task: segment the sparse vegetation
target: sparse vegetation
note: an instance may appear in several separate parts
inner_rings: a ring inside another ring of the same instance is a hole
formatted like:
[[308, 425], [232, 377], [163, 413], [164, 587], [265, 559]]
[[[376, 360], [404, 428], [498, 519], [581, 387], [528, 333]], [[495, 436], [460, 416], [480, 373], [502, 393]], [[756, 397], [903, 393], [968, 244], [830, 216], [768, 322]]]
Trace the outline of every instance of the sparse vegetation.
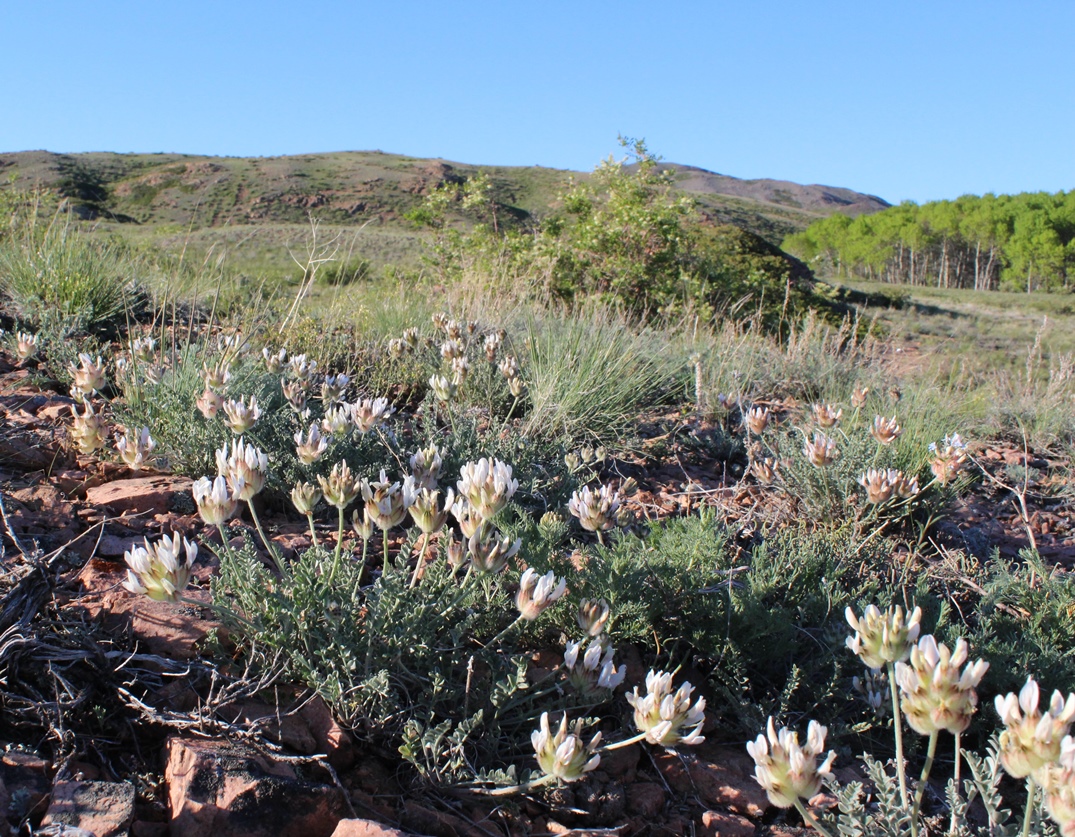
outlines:
[[[434, 191], [425, 218], [442, 238], [436, 278], [374, 270], [367, 254], [313, 225], [295, 285], [257, 282], [222, 264], [139, 250], [27, 212], [0, 237], [0, 267], [11, 365], [33, 382], [59, 381], [75, 398], [62, 412], [70, 461], [61, 476], [155, 470], [195, 478], [185, 514], [160, 514], [152, 538], [127, 550], [127, 591], [212, 616], [219, 628], [189, 664], [201, 710], [167, 705], [159, 661], [95, 681], [96, 726], [126, 741], [145, 722], [224, 729], [221, 685], [266, 701], [282, 684], [322, 697], [345, 729], [401, 759], [401, 775], [429, 792], [499, 800], [524, 794], [555, 811], [566, 787], [589, 783], [601, 759], [629, 745], [685, 753], [705, 736], [740, 744], [775, 722], [749, 748], [770, 801], [793, 820], [828, 834], [1047, 834], [1065, 819], [1075, 768], [1065, 736], [1075, 711], [1075, 666], [1069, 650], [1074, 600], [1068, 557], [1046, 557], [1073, 505], [1070, 454], [1075, 441], [1075, 376], [1045, 329], [1004, 373], [907, 363], [900, 326], [923, 297], [845, 293], [836, 300], [865, 316], [835, 322], [812, 311], [813, 292], [794, 293], [787, 260], [735, 232], [691, 221], [643, 148], [633, 173], [614, 163], [574, 190], [540, 230], [511, 208], [512, 192], [494, 173]], [[23, 729], [54, 730], [88, 723], [77, 701], [31, 701], [46, 687], [86, 676], [77, 625], [61, 597], [40, 598], [18, 630], [42, 639], [0, 652], [9, 669], [26, 652], [58, 664], [27, 680], [6, 677], [1, 695]], [[1062, 692], [1045, 741], [1023, 742], [1020, 724], [1040, 708], [1014, 696], [1029, 679]], [[57, 579], [57, 566], [23, 546], [3, 515], [13, 556]], [[862, 782], [836, 783], [826, 746], [847, 766], [867, 751]], [[995, 544], [968, 514], [979, 506], [1012, 522]], [[83, 737], [51, 733], [55, 758], [85, 757]], [[807, 805], [826, 786], [838, 802], [827, 814]], [[1023, 744], [1041, 763], [1021, 775], [1015, 757]], [[211, 556], [214, 570], [197, 583], [194, 566]], [[170, 178], [191, 175], [189, 162], [171, 162]], [[937, 757], [955, 731], [956, 758]], [[191, 598], [190, 585], [208, 587], [213, 599]], [[980, 826], [972, 805], [994, 813]], [[885, 330], [864, 322], [880, 311]]]

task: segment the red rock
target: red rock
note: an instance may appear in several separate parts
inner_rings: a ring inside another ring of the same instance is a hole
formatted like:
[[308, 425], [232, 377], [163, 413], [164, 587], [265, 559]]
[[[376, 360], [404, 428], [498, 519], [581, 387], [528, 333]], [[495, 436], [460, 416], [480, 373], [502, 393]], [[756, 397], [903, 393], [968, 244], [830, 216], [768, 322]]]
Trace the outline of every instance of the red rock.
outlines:
[[118, 480], [86, 489], [86, 502], [94, 506], [107, 506], [117, 513], [143, 513], [148, 512], [163, 513], [169, 510], [177, 493], [189, 491], [193, 483], [189, 478], [169, 475], [157, 475], [151, 476]]
[[667, 801], [667, 793], [662, 785], [652, 782], [639, 782], [626, 786], [626, 798], [627, 810], [633, 815], [649, 818], [655, 817], [663, 810]]
[[701, 818], [702, 828], [700, 834], [706, 837], [753, 837], [756, 831], [755, 825], [745, 818], [734, 814], [727, 814], [714, 811], [705, 811]]
[[[149, 652], [174, 659], [190, 659], [198, 655], [197, 647], [211, 629], [220, 627], [218, 622], [210, 620], [208, 611], [201, 611], [190, 604], [153, 601], [146, 596], [130, 594], [122, 585], [126, 575], [125, 564], [92, 558], [75, 578], [82, 590], [75, 604], [84, 608], [90, 618], [101, 618], [108, 630], [130, 630]], [[183, 595], [188, 598], [209, 603], [210, 595], [207, 590], [189, 589]]]
[[168, 837], [169, 831], [169, 827], [167, 823], [137, 820], [131, 824], [130, 837]]
[[405, 800], [400, 816], [401, 825], [417, 833], [434, 837], [483, 837], [483, 832], [461, 818], [450, 813], [421, 805], [413, 800]]
[[[696, 792], [703, 802], [709, 806], [727, 808], [737, 813], [757, 818], [763, 816], [770, 804], [764, 792], [754, 779], [752, 770], [745, 770], [745, 763], [737, 751], [717, 750], [721, 763], [710, 762], [693, 756], [686, 756], [683, 761], [675, 754], [665, 753], [655, 756], [656, 763], [670, 786], [678, 792], [685, 794]], [[689, 774], [684, 768], [684, 760], [688, 766]], [[749, 756], [743, 755], [748, 762]]]
[[414, 835], [399, 830], [370, 820], [362, 819], [346, 819], [340, 821], [330, 837], [414, 837]]
[[342, 791], [333, 786], [314, 784], [299, 780], [290, 765], [272, 760], [248, 745], [202, 740], [186, 740], [173, 737], [167, 742], [165, 775], [171, 810], [171, 834], [175, 837], [330, 837], [345, 814], [346, 804]]
[[129, 783], [67, 781], [57, 783], [53, 786], [49, 808], [42, 822], [43, 826], [54, 825], [67, 825], [83, 829], [99, 837], [127, 837], [134, 816], [135, 788]]
[[345, 770], [355, 762], [355, 750], [352, 736], [337, 723], [330, 708], [320, 696], [316, 696], [301, 709], [299, 714], [316, 741], [316, 752], [325, 753], [330, 764], [338, 770]]
[[628, 783], [633, 782], [637, 773], [637, 766], [640, 758], [641, 748], [636, 746], [616, 749], [602, 754], [599, 770], [603, 772], [611, 779]]
[[[3, 753], [0, 763], [0, 784], [8, 796], [10, 804], [14, 804], [17, 808], [10, 813], [19, 818], [34, 815], [38, 818], [47, 808], [48, 794], [51, 784], [48, 774], [49, 762], [35, 754], [17, 750], [13, 750]], [[0, 815], [0, 825], [6, 821]], [[0, 813], [11, 810], [5, 807]]]

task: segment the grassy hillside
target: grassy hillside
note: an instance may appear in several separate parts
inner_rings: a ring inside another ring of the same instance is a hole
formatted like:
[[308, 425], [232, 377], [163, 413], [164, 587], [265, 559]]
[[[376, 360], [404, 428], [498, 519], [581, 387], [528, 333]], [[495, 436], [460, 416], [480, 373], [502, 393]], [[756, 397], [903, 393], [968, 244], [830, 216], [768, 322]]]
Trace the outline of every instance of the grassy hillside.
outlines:
[[[340, 235], [344, 246], [377, 264], [413, 262], [423, 236], [402, 217], [440, 183], [464, 180], [483, 170], [491, 177], [495, 198], [515, 223], [526, 224], [547, 214], [568, 177], [585, 178], [585, 174], [541, 167], [480, 166], [369, 151], [344, 152], [260, 158], [236, 158], [173, 154], [57, 153], [32, 151], [0, 154], [0, 175], [19, 188], [42, 187], [67, 198], [78, 217], [96, 222], [103, 230], [122, 224], [124, 234], [172, 247], [185, 245], [199, 255], [226, 250], [233, 262], [253, 269], [287, 265], [287, 248], [305, 236], [311, 216], [321, 222], [326, 235]], [[696, 198], [705, 216], [747, 229], [775, 244], [835, 210], [872, 211], [885, 207], [884, 201], [847, 190], [763, 180], [741, 180], [686, 166], [675, 166], [679, 187]]]

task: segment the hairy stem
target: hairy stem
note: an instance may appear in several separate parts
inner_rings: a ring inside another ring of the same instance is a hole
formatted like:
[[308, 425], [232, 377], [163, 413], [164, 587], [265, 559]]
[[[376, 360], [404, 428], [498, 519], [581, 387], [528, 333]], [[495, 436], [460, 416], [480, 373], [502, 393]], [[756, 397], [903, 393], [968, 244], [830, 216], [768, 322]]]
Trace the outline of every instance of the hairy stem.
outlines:
[[412, 588], [416, 585], [419, 573], [424, 561], [426, 551], [431, 535], [424, 532], [419, 542], [421, 547], [417, 550], [417, 558], [413, 573], [408, 586]]
[[921, 805], [929, 774], [933, 764], [940, 731], [934, 730], [931, 734], [929, 739], [926, 758], [915, 795], [911, 817], [911, 823], [912, 837], [918, 837], [919, 831], [918, 821]]
[[267, 537], [258, 516], [253, 502], [253, 498], [247, 501], [250, 512], [261, 540], [280, 573], [282, 579], [289, 578], [289, 573], [278, 551]]
[[1036, 785], [1033, 776], [1027, 776], [1027, 800], [1022, 831], [1022, 837], [1029, 837], [1033, 812], [1035, 807]]
[[329, 585], [333, 582], [339, 566], [341, 559], [345, 519], [343, 506], [338, 508], [338, 531], [336, 547], [334, 553], [333, 562], [328, 581]]
[[894, 666], [893, 662], [888, 662], [886, 667], [890, 686], [893, 709], [893, 721], [896, 751], [897, 772], [902, 805], [906, 809], [909, 805], [909, 798], [907, 788], [902, 726], [902, 719]]
[[834, 837], [828, 830], [824, 828], [814, 815], [805, 807], [800, 799], [796, 797], [795, 802], [796, 808], [802, 816], [805, 822], [825, 837]]
[[310, 529], [311, 534], [312, 544], [314, 548], [318, 548], [319, 546], [316, 534], [314, 522], [312, 513], [307, 515], [307, 518]]

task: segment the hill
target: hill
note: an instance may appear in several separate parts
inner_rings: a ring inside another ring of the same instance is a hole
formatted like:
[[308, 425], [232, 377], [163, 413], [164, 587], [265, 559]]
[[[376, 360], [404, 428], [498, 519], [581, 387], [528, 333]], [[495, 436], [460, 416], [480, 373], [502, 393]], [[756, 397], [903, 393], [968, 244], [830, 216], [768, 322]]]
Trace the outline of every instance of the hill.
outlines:
[[[463, 180], [483, 170], [490, 176], [496, 200], [518, 224], [542, 218], [554, 204], [567, 177], [586, 178], [587, 174], [543, 167], [482, 166], [369, 151], [244, 158], [175, 154], [62, 153], [28, 151], [0, 154], [0, 177], [22, 188], [42, 187], [65, 197], [78, 217], [105, 225], [123, 224], [126, 233], [168, 246], [180, 241], [206, 251], [218, 245], [247, 250], [245, 261], [258, 261], [256, 251], [293, 239], [312, 217], [329, 227], [355, 233], [356, 248], [376, 263], [411, 258], [422, 236], [403, 216], [440, 183]], [[677, 186], [697, 199], [703, 213], [715, 222], [741, 227], [779, 246], [783, 239], [837, 210], [856, 214], [884, 209], [885, 201], [846, 189], [764, 180], [742, 180], [689, 166], [667, 164], [676, 171]]]

